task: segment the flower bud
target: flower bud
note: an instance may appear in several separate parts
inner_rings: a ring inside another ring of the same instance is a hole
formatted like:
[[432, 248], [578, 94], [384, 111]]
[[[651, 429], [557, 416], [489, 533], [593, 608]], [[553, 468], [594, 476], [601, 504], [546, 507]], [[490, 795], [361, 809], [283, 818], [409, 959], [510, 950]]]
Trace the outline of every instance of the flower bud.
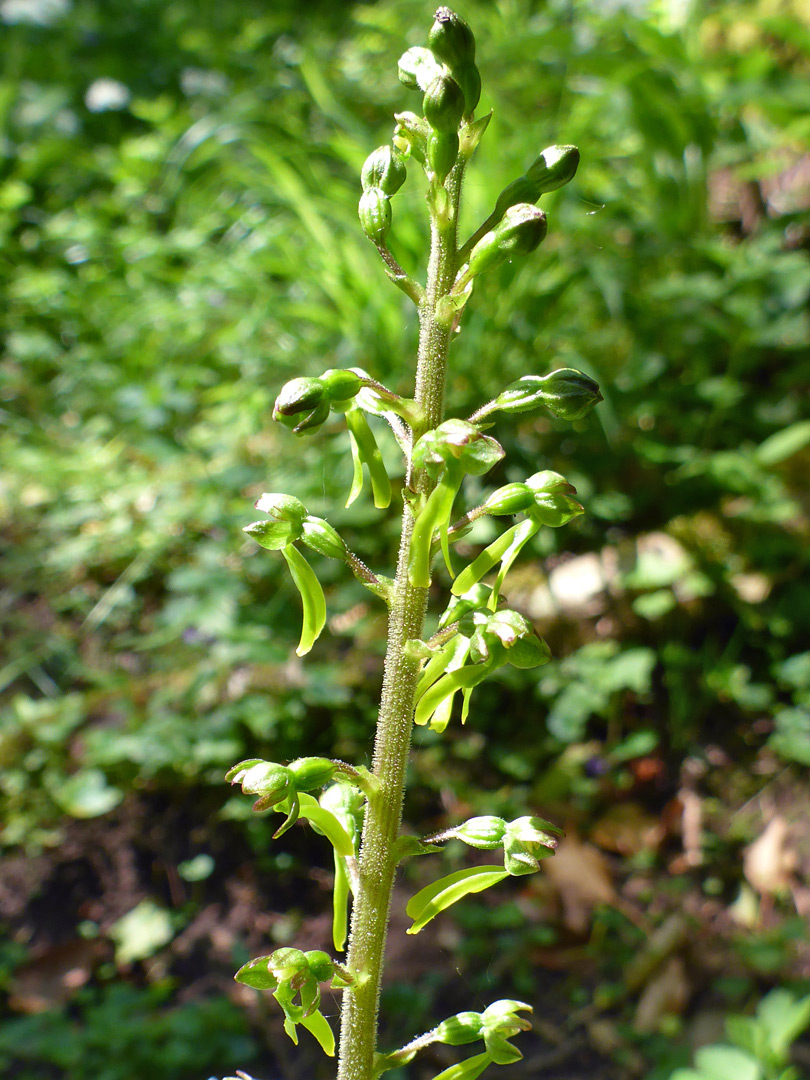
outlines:
[[603, 399], [597, 382], [583, 373], [573, 368], [561, 368], [546, 375], [541, 397], [542, 405], [557, 418], [569, 421], [581, 419]]
[[307, 510], [303, 503], [295, 497], [280, 493], [264, 493], [255, 503], [255, 509], [262, 511], [275, 521], [286, 522], [301, 526], [307, 516]]
[[449, 8], [442, 6], [436, 11], [433, 25], [428, 34], [428, 45], [431, 52], [440, 60], [452, 69], [472, 63], [475, 58], [475, 39], [472, 31], [467, 22]]
[[319, 757], [304, 757], [291, 762], [288, 768], [293, 777], [296, 790], [306, 792], [322, 788], [334, 778], [335, 766], [331, 760]]
[[324, 388], [326, 396], [330, 403], [347, 401], [355, 397], [363, 385], [361, 378], [352, 369], [329, 369], [320, 376], [320, 380]]
[[442, 73], [442, 66], [430, 49], [419, 47], [412, 47], [403, 54], [398, 63], [398, 76], [401, 82], [409, 89], [425, 91], [432, 80]]
[[471, 253], [469, 263], [469, 275], [473, 276], [496, 267], [514, 255], [528, 254], [538, 247], [545, 237], [547, 230], [547, 220], [543, 211], [527, 203], [521, 203], [509, 208], [501, 221], [476, 244]]
[[539, 186], [538, 199], [540, 194], [558, 189], [568, 183], [575, 176], [580, 160], [580, 151], [575, 145], [554, 145], [545, 149], [532, 164], [526, 172], [526, 177], [532, 182]]
[[445, 133], [456, 133], [465, 109], [464, 93], [459, 85], [450, 74], [438, 74], [429, 85], [423, 97], [423, 114], [435, 131]]
[[263, 547], [268, 550], [282, 550], [301, 537], [301, 529], [290, 522], [280, 522], [263, 520], [254, 522], [246, 526], [242, 530]]
[[506, 830], [506, 824], [504, 820], [496, 816], [486, 815], [469, 819], [452, 831], [453, 835], [470, 846], [483, 850], [494, 849], [500, 845]]
[[309, 515], [302, 524], [302, 539], [309, 547], [325, 557], [338, 559], [342, 561], [347, 558], [347, 549], [345, 543], [335, 529], [323, 519]]
[[480, 100], [482, 86], [480, 73], [474, 62], [453, 70], [454, 77], [461, 87], [465, 99], [464, 115], [470, 117], [473, 113]]
[[361, 182], [364, 191], [372, 187], [379, 187], [387, 196], [393, 196], [402, 186], [408, 173], [400, 155], [394, 152], [390, 146], [382, 146], [377, 149], [366, 159], [361, 172]]
[[459, 149], [459, 139], [457, 133], [447, 133], [432, 131], [427, 140], [427, 162], [439, 182], [442, 184], [453, 168], [457, 160]]
[[392, 221], [392, 213], [388, 197], [382, 189], [377, 187], [372, 187], [363, 192], [360, 200], [358, 210], [362, 228], [368, 238], [378, 244], [383, 243]]
[[534, 491], [523, 483], [510, 483], [498, 489], [487, 498], [483, 505], [487, 513], [494, 516], [507, 516], [527, 510], [534, 505], [535, 499]]
[[482, 1025], [481, 1014], [470, 1011], [457, 1014], [440, 1023], [434, 1030], [436, 1041], [449, 1045], [464, 1045], [476, 1041], [481, 1037]]

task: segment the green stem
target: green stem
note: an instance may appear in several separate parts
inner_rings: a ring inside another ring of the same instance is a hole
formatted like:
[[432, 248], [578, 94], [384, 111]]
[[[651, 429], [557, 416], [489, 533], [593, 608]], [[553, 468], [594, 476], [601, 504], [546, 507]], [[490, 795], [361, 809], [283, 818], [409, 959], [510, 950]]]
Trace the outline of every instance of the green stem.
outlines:
[[[408, 569], [410, 543], [414, 522], [408, 502], [404, 507], [398, 564], [390, 613], [382, 695], [377, 727], [372, 768], [381, 788], [368, 802], [358, 865], [358, 884], [354, 899], [347, 966], [357, 981], [343, 992], [338, 1080], [372, 1080], [377, 1036], [377, 1018], [383, 959], [397, 859], [394, 845], [399, 835], [414, 708], [414, 695], [421, 662], [406, 649], [407, 642], [422, 638], [429, 590], [410, 585]], [[444, 219], [431, 215], [431, 247], [426, 290], [419, 306], [420, 330], [415, 397], [424, 421], [414, 431], [414, 440], [440, 424], [444, 413], [444, 392], [450, 331], [439, 325], [436, 316], [437, 303], [451, 288], [457, 269], [457, 217], [464, 163], [460, 162], [447, 180], [450, 210]], [[428, 494], [431, 486], [428, 475], [416, 471], [408, 480], [415, 491]]]

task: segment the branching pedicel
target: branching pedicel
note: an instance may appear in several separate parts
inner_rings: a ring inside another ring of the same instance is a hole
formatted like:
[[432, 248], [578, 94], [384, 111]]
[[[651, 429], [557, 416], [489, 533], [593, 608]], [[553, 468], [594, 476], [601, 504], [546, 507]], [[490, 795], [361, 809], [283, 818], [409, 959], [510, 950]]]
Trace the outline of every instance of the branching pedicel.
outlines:
[[[394, 580], [371, 571], [325, 520], [309, 515], [298, 498], [265, 493], [256, 505], [266, 516], [245, 529], [260, 545], [283, 554], [303, 603], [303, 628], [297, 653], [306, 654], [326, 624], [324, 593], [301, 548], [340, 561], [389, 608], [388, 646], [372, 769], [321, 758], [303, 758], [284, 765], [257, 759], [240, 762], [226, 776], [256, 798], [255, 810], [273, 809], [286, 815], [276, 838], [303, 817], [332, 844], [335, 865], [333, 948], [349, 952], [340, 962], [323, 952], [283, 948], [249, 962], [235, 976], [241, 982], [273, 993], [284, 1012], [286, 1033], [297, 1043], [299, 1025], [311, 1032], [328, 1056], [335, 1054], [334, 1034], [319, 1008], [322, 982], [343, 990], [339, 1080], [367, 1080], [405, 1064], [430, 1043], [478, 1044], [477, 1052], [445, 1070], [437, 1080], [473, 1080], [491, 1063], [502, 1065], [522, 1057], [510, 1038], [528, 1027], [529, 1004], [500, 1000], [481, 1013], [461, 1012], [394, 1052], [379, 1052], [376, 1043], [380, 982], [391, 895], [396, 869], [405, 858], [435, 852], [451, 837], [483, 851], [503, 848], [503, 864], [474, 866], [441, 878], [414, 895], [406, 905], [413, 935], [452, 904], [509, 876], [533, 873], [554, 850], [560, 830], [538, 818], [477, 817], [423, 840], [400, 832], [405, 774], [413, 722], [444, 731], [460, 693], [462, 723], [466, 720], [473, 688], [503, 664], [527, 668], [547, 663], [550, 651], [525, 617], [507, 607], [501, 594], [505, 577], [522, 548], [543, 527], [560, 527], [583, 511], [569, 482], [548, 469], [500, 488], [453, 522], [454, 510], [465, 476], [482, 476], [504, 457], [504, 449], [485, 431], [496, 417], [544, 408], [557, 418], [578, 420], [602, 399], [595, 381], [570, 367], [519, 379], [467, 419], [443, 419], [447, 351], [479, 275], [513, 257], [531, 253], [547, 235], [546, 214], [534, 205], [540, 196], [567, 183], [575, 174], [580, 154], [575, 146], [550, 146], [499, 195], [493, 212], [465, 243], [458, 244], [457, 224], [463, 173], [491, 117], [473, 118], [481, 90], [472, 30], [446, 6], [437, 10], [426, 48], [410, 48], [399, 61], [399, 80], [422, 96], [423, 114], [397, 113], [392, 144], [373, 151], [362, 168], [361, 227], [377, 248], [389, 277], [418, 307], [420, 330], [414, 398], [399, 397], [361, 369], [329, 370], [317, 378], [297, 378], [281, 389], [273, 416], [299, 436], [315, 431], [335, 412], [345, 416], [355, 470], [347, 505], [359, 495], [367, 472], [375, 507], [388, 507], [393, 490], [366, 415], [387, 420], [404, 454], [403, 514], [399, 559]], [[405, 182], [407, 166], [421, 166], [427, 175], [431, 244], [424, 287], [401, 267], [388, 246], [393, 198]], [[481, 515], [518, 519], [456, 576], [450, 549]], [[424, 624], [434, 564], [439, 553], [453, 582], [451, 599], [432, 638], [424, 641]]]

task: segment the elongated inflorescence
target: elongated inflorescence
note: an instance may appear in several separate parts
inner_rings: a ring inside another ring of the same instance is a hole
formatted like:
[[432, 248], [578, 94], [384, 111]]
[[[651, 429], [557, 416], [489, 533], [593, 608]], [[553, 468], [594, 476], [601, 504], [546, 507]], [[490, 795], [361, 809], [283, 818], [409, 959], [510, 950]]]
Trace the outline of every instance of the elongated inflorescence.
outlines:
[[[362, 495], [367, 477], [371, 498], [380, 511], [395, 501], [403, 512], [400, 548], [395, 576], [367, 568], [330, 521], [313, 516], [295, 496], [268, 492], [255, 505], [264, 516], [244, 529], [261, 547], [282, 553], [303, 606], [300, 655], [312, 649], [326, 624], [326, 597], [317, 575], [318, 559], [337, 559], [389, 608], [389, 639], [372, 768], [315, 756], [285, 763], [256, 758], [236, 764], [226, 777], [255, 799], [254, 811], [284, 814], [277, 838], [299, 821], [305, 821], [331, 845], [335, 865], [332, 946], [345, 957], [287, 947], [245, 963], [235, 977], [249, 986], [272, 993], [283, 1010], [285, 1030], [295, 1043], [303, 1026], [329, 1056], [335, 1053], [334, 1033], [320, 1008], [324, 983], [343, 992], [339, 1080], [369, 1080], [405, 1064], [431, 1043], [478, 1047], [436, 1080], [474, 1080], [491, 1063], [503, 1065], [522, 1057], [512, 1038], [529, 1027], [528, 1003], [499, 1000], [480, 1013], [458, 1013], [392, 1052], [377, 1049], [377, 1013], [383, 950], [395, 871], [405, 857], [434, 855], [451, 838], [500, 858], [498, 863], [472, 866], [437, 877], [406, 903], [413, 935], [452, 905], [507, 878], [534, 873], [554, 852], [561, 830], [539, 817], [480, 815], [423, 838], [401, 833], [400, 823], [410, 735], [413, 723], [444, 732], [455, 716], [467, 723], [474, 689], [500, 667], [533, 668], [549, 662], [551, 651], [524, 614], [510, 606], [505, 595], [510, 568], [541, 530], [562, 527], [584, 511], [569, 480], [549, 468], [492, 489], [474, 506], [466, 502], [467, 477], [484, 478], [506, 455], [491, 426], [542, 409], [560, 421], [580, 422], [602, 398], [590, 375], [567, 367], [522, 376], [467, 418], [444, 416], [444, 388], [449, 347], [479, 276], [537, 252], [550, 229], [547, 213], [535, 203], [574, 178], [581, 156], [574, 145], [549, 146], [497, 196], [492, 212], [465, 241], [458, 241], [458, 210], [465, 169], [491, 118], [474, 116], [482, 92], [474, 35], [468, 24], [450, 8], [438, 8], [425, 45], [408, 49], [398, 62], [399, 79], [416, 97], [418, 111], [398, 112], [391, 142], [372, 151], [362, 167], [359, 215], [362, 230], [380, 254], [385, 274], [418, 306], [420, 329], [414, 397], [398, 396], [360, 368], [329, 369], [318, 375], [301, 375], [279, 389], [272, 418], [300, 438], [346, 423], [353, 474], [347, 505]], [[400, 265], [388, 242], [395, 233], [392, 199], [420, 173], [425, 177], [431, 236], [425, 280]], [[451, 548], [484, 515], [501, 529], [496, 537], [465, 563]], [[438, 595], [442, 578], [450, 593], [433, 637], [424, 634], [428, 597]], [[401, 469], [391, 469], [374, 430], [387, 421], [402, 453]]]

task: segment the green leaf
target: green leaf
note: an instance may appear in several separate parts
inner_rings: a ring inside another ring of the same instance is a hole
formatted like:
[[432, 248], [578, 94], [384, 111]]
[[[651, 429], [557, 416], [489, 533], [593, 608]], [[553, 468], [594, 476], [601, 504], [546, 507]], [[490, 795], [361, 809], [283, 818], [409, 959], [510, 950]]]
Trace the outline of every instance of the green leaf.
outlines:
[[299, 1022], [314, 1036], [327, 1056], [334, 1057], [335, 1051], [335, 1038], [331, 1028], [324, 1016], [319, 1010], [308, 1016], [302, 1016]]
[[322, 631], [326, 621], [326, 606], [322, 588], [315, 574], [302, 554], [292, 545], [282, 549], [282, 553], [287, 563], [294, 582], [301, 596], [303, 607], [303, 621], [301, 638], [295, 653], [300, 656], [306, 655]]
[[109, 785], [103, 772], [99, 769], [82, 769], [67, 779], [53, 786], [52, 795], [64, 812], [75, 818], [86, 819], [97, 817], [107, 813], [119, 805], [123, 798], [123, 793], [119, 788]]
[[302, 792], [299, 797], [300, 803], [300, 816], [308, 819], [331, 843], [337, 854], [344, 856], [353, 856], [355, 852], [353, 843], [347, 832], [336, 816], [332, 812], [320, 805], [318, 801], [310, 795]]
[[762, 1080], [763, 1074], [761, 1065], [746, 1053], [736, 1048], [724, 1045], [705, 1046], [696, 1052], [695, 1061], [698, 1071], [705, 1080]]
[[116, 944], [116, 962], [121, 965], [149, 958], [172, 939], [173, 931], [169, 912], [148, 900], [144, 900], [110, 927], [109, 936]]
[[412, 926], [407, 930], [407, 934], [416, 934], [437, 915], [451, 906], [465, 896], [483, 891], [505, 879], [509, 873], [501, 866], [485, 865], [461, 870], [446, 876], [422, 889], [412, 897], [406, 906], [406, 912], [414, 921]]
[[785, 1064], [790, 1046], [810, 1025], [810, 995], [797, 1000], [789, 991], [778, 989], [768, 994], [761, 1002], [757, 1010], [756, 1019], [766, 1032], [769, 1048], [780, 1061]]
[[755, 455], [759, 464], [767, 466], [776, 464], [792, 456], [810, 444], [810, 420], [804, 420], [792, 424], [768, 437], [756, 449]]
[[490, 1054], [486, 1052], [467, 1059], [452, 1066], [436, 1076], [433, 1080], [476, 1080], [492, 1061]]

